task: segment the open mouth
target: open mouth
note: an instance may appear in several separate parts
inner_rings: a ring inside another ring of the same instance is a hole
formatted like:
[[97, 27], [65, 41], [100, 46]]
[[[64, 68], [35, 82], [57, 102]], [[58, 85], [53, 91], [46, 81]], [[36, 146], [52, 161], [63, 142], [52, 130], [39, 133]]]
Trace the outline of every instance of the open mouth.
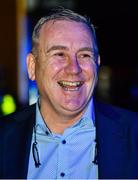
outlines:
[[66, 91], [78, 91], [81, 86], [82, 86], [84, 82], [82, 81], [73, 81], [75, 82], [71, 81], [58, 81], [58, 84]]

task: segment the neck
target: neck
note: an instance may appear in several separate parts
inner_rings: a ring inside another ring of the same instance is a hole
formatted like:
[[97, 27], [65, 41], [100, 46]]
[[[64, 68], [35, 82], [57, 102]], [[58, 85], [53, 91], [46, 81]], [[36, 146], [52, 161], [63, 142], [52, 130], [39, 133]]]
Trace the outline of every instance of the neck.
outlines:
[[78, 121], [79, 121], [83, 113], [83, 112], [78, 113], [74, 113], [73, 115], [60, 114], [52, 110], [47, 107], [43, 107], [42, 104], [40, 110], [42, 116], [44, 120], [51, 132], [59, 134], [63, 134], [64, 130], [69, 127], [76, 123]]

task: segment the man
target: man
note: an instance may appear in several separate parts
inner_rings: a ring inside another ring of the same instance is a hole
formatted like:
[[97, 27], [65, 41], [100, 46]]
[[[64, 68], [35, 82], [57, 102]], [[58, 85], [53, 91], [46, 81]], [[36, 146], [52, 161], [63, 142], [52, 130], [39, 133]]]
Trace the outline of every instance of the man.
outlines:
[[75, 179], [120, 178], [138, 178], [137, 164], [138, 160], [138, 114], [115, 107], [98, 103], [93, 99], [93, 93], [97, 80], [97, 72], [100, 61], [94, 28], [86, 18], [71, 11], [63, 8], [58, 8], [52, 14], [39, 20], [33, 31], [32, 42], [32, 51], [27, 57], [27, 67], [30, 80], [36, 80], [40, 95], [37, 103], [20, 111], [8, 116], [2, 117], [0, 121], [0, 178], [50, 179]]

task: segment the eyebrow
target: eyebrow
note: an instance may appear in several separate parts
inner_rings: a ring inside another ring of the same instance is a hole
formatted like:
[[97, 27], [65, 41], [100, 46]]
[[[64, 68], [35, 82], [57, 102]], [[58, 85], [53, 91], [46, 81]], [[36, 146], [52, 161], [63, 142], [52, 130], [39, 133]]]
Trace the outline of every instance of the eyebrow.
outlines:
[[82, 48], [81, 48], [77, 51], [79, 52], [83, 51], [87, 51], [94, 52], [93, 48], [89, 47], [84, 47]]
[[49, 48], [46, 52], [47, 53], [51, 52], [49, 51], [58, 50], [68, 50], [68, 48], [64, 46], [60, 45], [55, 45], [57, 46], [53, 46]]
[[[55, 50], [69, 50], [69, 48], [65, 46], [60, 45], [56, 45], [51, 47], [45, 52], [48, 53]], [[87, 51], [94, 52], [93, 48], [89, 47], [84, 47], [82, 48], [81, 48], [77, 51], [79, 52], [83, 51]]]

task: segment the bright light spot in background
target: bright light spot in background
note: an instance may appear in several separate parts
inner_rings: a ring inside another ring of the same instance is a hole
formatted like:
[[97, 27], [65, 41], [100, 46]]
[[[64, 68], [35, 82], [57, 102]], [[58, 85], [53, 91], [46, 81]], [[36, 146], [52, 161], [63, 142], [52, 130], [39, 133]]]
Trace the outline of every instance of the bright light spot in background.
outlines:
[[1, 107], [2, 113], [5, 115], [9, 114], [15, 111], [16, 110], [16, 106], [15, 101], [13, 97], [11, 95], [7, 94], [8, 95], [4, 95], [2, 100]]
[[99, 77], [98, 81], [97, 90], [98, 96], [102, 98], [103, 99], [108, 99], [109, 101], [110, 97], [111, 83], [112, 73], [112, 69], [108, 66], [101, 66], [100, 69], [99, 73]]

